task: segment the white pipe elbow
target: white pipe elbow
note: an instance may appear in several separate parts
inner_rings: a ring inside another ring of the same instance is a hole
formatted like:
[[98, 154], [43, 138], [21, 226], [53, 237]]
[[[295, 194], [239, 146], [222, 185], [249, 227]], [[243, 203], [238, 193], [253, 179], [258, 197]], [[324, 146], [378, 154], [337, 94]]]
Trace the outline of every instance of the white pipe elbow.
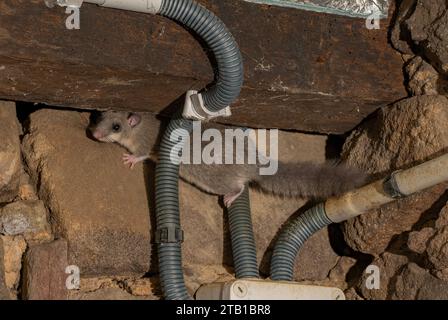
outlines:
[[84, 0], [84, 2], [96, 4], [100, 6], [118, 9], [138, 12], [150, 14], [155, 14], [159, 13], [162, 5], [162, 0]]

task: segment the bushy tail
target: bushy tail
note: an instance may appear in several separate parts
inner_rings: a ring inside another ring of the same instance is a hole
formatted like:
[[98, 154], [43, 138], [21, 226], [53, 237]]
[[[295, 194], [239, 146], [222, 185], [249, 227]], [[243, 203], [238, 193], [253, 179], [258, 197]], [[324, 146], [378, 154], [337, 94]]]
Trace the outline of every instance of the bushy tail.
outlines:
[[349, 167], [345, 165], [337, 165], [333, 163], [329, 163], [317, 164], [309, 162], [305, 162], [296, 164], [290, 163], [279, 163], [278, 172], [274, 175], [258, 176], [254, 181], [263, 191], [283, 196], [292, 197], [298, 197], [324, 199], [332, 196], [336, 196], [361, 186], [366, 182], [367, 175], [363, 173], [358, 169]]

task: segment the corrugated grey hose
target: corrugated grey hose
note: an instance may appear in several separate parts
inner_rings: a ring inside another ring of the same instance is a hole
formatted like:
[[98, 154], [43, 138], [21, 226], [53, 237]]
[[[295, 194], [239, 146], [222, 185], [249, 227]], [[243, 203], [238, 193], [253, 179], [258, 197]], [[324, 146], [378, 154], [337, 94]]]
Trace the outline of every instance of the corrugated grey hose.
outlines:
[[308, 238], [319, 230], [332, 223], [332, 222], [326, 215], [324, 202], [308, 210], [286, 225], [286, 226], [281, 233], [276, 243], [271, 262], [271, 279], [278, 281], [293, 281], [295, 260], [298, 252]]
[[178, 132], [183, 129], [186, 136], [192, 131], [192, 121], [180, 118], [174, 118], [169, 124], [165, 132], [160, 145], [159, 158], [156, 169], [156, 190], [155, 194], [156, 204], [156, 241], [158, 245], [158, 249], [159, 271], [161, 283], [165, 298], [169, 300], [184, 300], [191, 299], [185, 286], [182, 265], [181, 244], [183, 240], [183, 234], [180, 223], [178, 191], [179, 167], [180, 164], [172, 161], [172, 154], [178, 154], [182, 151], [178, 141], [171, 141], [171, 136], [175, 131]]
[[[171, 141], [171, 134], [178, 129], [183, 129], [189, 133], [192, 129], [192, 121], [183, 119], [175, 118], [170, 123], [165, 133], [160, 146], [159, 159], [156, 170], [156, 216], [157, 224], [156, 241], [158, 245], [159, 267], [162, 288], [166, 299], [191, 299], [185, 286], [182, 267], [181, 246], [183, 235], [180, 225], [178, 191], [179, 163], [172, 163], [171, 153], [181, 151], [173, 148], [179, 148], [177, 141]], [[191, 29], [201, 37], [213, 52], [218, 66], [218, 73], [216, 85], [209, 90], [203, 93], [204, 105], [211, 111], [218, 111], [230, 105], [239, 95], [243, 80], [243, 67], [241, 54], [235, 40], [220, 19], [208, 10], [191, 0], [164, 0], [159, 14], [179, 22]]]
[[236, 278], [258, 278], [259, 276], [257, 260], [257, 255], [252, 223], [250, 205], [248, 185], [243, 192], [232, 204], [228, 211], [230, 231], [232, 249]]
[[214, 54], [218, 66], [216, 84], [210, 89], [203, 94], [204, 104], [211, 111], [218, 111], [232, 104], [240, 94], [243, 81], [243, 63], [240, 51], [237, 44], [232, 35], [222, 21], [210, 11], [192, 0], [163, 0], [162, 6], [159, 14], [179, 22], [191, 29], [204, 41]]

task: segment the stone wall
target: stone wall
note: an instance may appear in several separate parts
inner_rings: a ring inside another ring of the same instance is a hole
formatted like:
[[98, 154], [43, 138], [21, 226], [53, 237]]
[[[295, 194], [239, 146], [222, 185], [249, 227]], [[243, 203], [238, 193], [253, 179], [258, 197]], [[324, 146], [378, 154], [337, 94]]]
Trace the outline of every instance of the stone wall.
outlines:
[[[4, 249], [4, 286], [13, 298], [38, 299], [160, 299], [155, 250], [152, 243], [154, 234], [153, 165], [149, 163], [141, 164], [132, 170], [123, 165], [121, 158], [124, 150], [116, 145], [99, 143], [89, 138], [86, 132], [90, 114], [79, 111], [66, 111], [47, 108], [31, 113], [23, 125], [23, 134], [15, 129], [17, 157], [22, 177], [11, 200], [3, 203], [0, 210], [0, 232]], [[226, 215], [217, 197], [202, 192], [181, 180], [180, 187], [181, 219], [186, 239], [183, 246], [184, 268], [188, 290], [193, 294], [201, 284], [234, 278], [233, 267]], [[305, 199], [281, 199], [251, 190], [251, 202], [261, 275], [268, 276], [273, 240], [284, 222], [306, 203]], [[333, 268], [340, 268], [340, 256], [332, 247], [332, 230], [325, 229], [312, 237], [300, 254], [296, 269], [296, 279], [303, 281], [325, 281]], [[327, 136], [285, 132], [280, 132], [279, 154], [282, 161], [325, 161], [328, 150]], [[65, 268], [72, 265], [79, 267], [81, 277], [80, 290], [67, 290]], [[11, 110], [11, 118], [17, 123], [14, 104], [8, 103]]]
[[[359, 126], [348, 138], [343, 151], [343, 157], [347, 162], [363, 168], [376, 177], [429, 160], [446, 152], [448, 147], [448, 81], [448, 4], [444, 1], [422, 0], [403, 0], [396, 15], [395, 25], [391, 33], [391, 41], [395, 48], [401, 52], [404, 63], [405, 80], [410, 97], [380, 110], [372, 117]], [[364, 299], [448, 299], [448, 278], [447, 221], [446, 217], [448, 196], [447, 182], [420, 193], [375, 210], [343, 224], [343, 231], [346, 242], [354, 251], [370, 255], [373, 260], [372, 264], [378, 266], [381, 272], [381, 287], [377, 290], [368, 290], [365, 285], [368, 275], [364, 274], [354, 286], [352, 290]]]
[[[79, 111], [44, 108], [31, 113], [22, 124], [17, 120], [15, 103], [0, 101], [0, 134], [3, 142], [0, 146], [0, 299], [161, 299], [154, 241], [154, 167], [150, 163], [138, 165], [134, 170], [130, 170], [121, 163], [122, 148], [115, 145], [98, 143], [88, 138], [86, 131], [90, 113]], [[441, 184], [423, 192], [395, 202], [338, 225], [333, 225], [317, 233], [305, 244], [296, 261], [295, 280], [305, 283], [338, 287], [344, 290], [348, 299], [448, 299], [448, 184]], [[395, 24], [391, 33], [391, 42], [401, 54], [404, 62], [403, 71], [409, 97], [377, 111], [347, 135], [342, 151], [342, 160], [368, 172], [373, 180], [400, 169], [409, 167], [445, 153], [448, 146], [448, 72], [447, 37], [448, 5], [443, 1], [417, 0], [403, 0], [398, 7]], [[201, 284], [234, 279], [233, 267], [226, 215], [216, 196], [209, 195], [184, 182], [180, 182], [181, 217], [185, 235], [183, 247], [184, 269], [188, 290], [193, 294]], [[307, 199], [281, 199], [251, 190], [250, 196], [261, 276], [268, 276], [270, 258], [275, 237], [283, 223], [307, 203]], [[279, 157], [285, 161], [324, 161], [335, 147], [335, 140], [326, 136], [281, 131]], [[369, 274], [365, 272], [368, 266], [376, 266], [380, 272], [380, 286], [376, 289], [368, 289]], [[66, 284], [73, 284], [65, 269], [75, 265], [80, 271], [80, 287], [68, 290]]]

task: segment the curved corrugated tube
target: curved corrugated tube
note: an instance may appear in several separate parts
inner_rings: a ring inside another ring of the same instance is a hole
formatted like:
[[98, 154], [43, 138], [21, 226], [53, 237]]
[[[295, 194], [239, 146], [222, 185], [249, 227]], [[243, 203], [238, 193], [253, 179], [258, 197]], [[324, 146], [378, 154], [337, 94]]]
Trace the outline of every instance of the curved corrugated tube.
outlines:
[[[160, 146], [159, 159], [156, 170], [156, 210], [159, 269], [162, 288], [166, 299], [191, 299], [185, 285], [182, 266], [181, 243], [183, 239], [180, 223], [178, 191], [179, 163], [173, 162], [171, 158], [172, 153], [177, 154], [182, 151], [177, 141], [172, 141], [171, 136], [176, 130], [181, 129], [188, 135], [192, 129], [192, 121], [175, 117], [170, 123], [165, 133]], [[191, 29], [204, 40], [208, 47], [213, 51], [218, 67], [216, 84], [210, 89], [202, 92], [205, 105], [210, 111], [218, 111], [230, 105], [239, 95], [243, 80], [243, 65], [240, 51], [234, 39], [221, 20], [208, 10], [192, 0], [164, 0], [159, 14], [179, 22]], [[234, 255], [234, 259], [239, 261], [238, 254]]]
[[294, 266], [297, 254], [300, 249], [309, 237], [319, 230], [332, 223], [332, 222], [327, 216], [325, 210], [325, 204], [323, 203], [308, 210], [295, 219], [284, 228], [279, 237], [276, 243], [272, 257], [271, 264], [271, 279], [278, 281], [293, 281], [294, 273]]
[[164, 0], [161, 8], [159, 14], [179, 22], [191, 29], [204, 41], [214, 54], [218, 68], [216, 84], [207, 91], [203, 92], [203, 97], [206, 108], [215, 112], [220, 110], [228, 106], [234, 102], [240, 93], [243, 80], [243, 64], [241, 54], [238, 46], [232, 35], [222, 21], [210, 11], [193, 0]]
[[243, 192], [232, 204], [228, 210], [229, 223], [233, 258], [235, 270], [236, 278], [240, 279], [247, 278], [258, 278], [259, 276], [257, 260], [257, 255], [252, 223], [249, 196], [249, 190], [247, 185]]

